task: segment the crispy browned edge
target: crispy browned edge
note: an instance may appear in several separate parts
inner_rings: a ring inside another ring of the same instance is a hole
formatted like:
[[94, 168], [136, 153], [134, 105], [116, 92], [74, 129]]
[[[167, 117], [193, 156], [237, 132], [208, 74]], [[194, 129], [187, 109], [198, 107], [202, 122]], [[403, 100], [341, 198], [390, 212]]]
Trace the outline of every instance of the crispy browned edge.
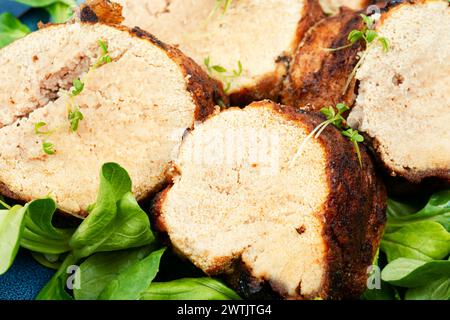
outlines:
[[[131, 29], [121, 25], [113, 25], [106, 22], [109, 15], [103, 16], [104, 11], [98, 12], [94, 12], [95, 8], [86, 5], [81, 7], [80, 14], [81, 22], [90, 23], [102, 23], [118, 29], [122, 31], [127, 31], [133, 36], [150, 41], [152, 44], [157, 46], [167, 53], [168, 56], [177, 63], [185, 76], [187, 81], [187, 89], [191, 94], [197, 106], [196, 113], [196, 120], [203, 120], [205, 117], [214, 112], [217, 100], [221, 100], [224, 104], [228, 104], [228, 99], [223, 90], [222, 84], [208, 76], [205, 71], [190, 58], [185, 55], [178, 49], [161, 41], [152, 34], [137, 27]], [[110, 2], [105, 0], [94, 0], [93, 3], [104, 2]], [[86, 20], [82, 19], [86, 16]]]
[[297, 49], [285, 80], [281, 96], [282, 103], [298, 108], [305, 108], [311, 110], [319, 110], [323, 107], [343, 102], [349, 105], [353, 104], [355, 97], [354, 89], [356, 81], [352, 81], [345, 93], [344, 88], [349, 76], [357, 63], [357, 53], [364, 49], [363, 45], [359, 42], [348, 48], [330, 52], [321, 48], [337, 48], [348, 44], [347, 36], [351, 30], [362, 28], [363, 22], [358, 13], [342, 6], [339, 13], [322, 20], [309, 30], [303, 42]]
[[[389, 190], [392, 190], [394, 194], [401, 195], [407, 193], [408, 191], [417, 192], [421, 192], [425, 190], [448, 187], [450, 184], [450, 169], [431, 169], [418, 171], [405, 167], [404, 171], [400, 171], [383, 161], [382, 153], [380, 150], [380, 141], [375, 137], [370, 137], [365, 134], [366, 143], [377, 157], [376, 163], [379, 165], [385, 176], [388, 183]], [[395, 12], [405, 6], [423, 4], [434, 1], [426, 0], [409, 0], [401, 3], [395, 2], [389, 2], [384, 9], [380, 19], [379, 26], [387, 18]], [[399, 187], [394, 186], [398, 183]]]
[[[329, 126], [318, 139], [327, 153], [327, 161], [328, 181], [330, 192], [324, 207], [325, 215], [325, 226], [324, 237], [327, 247], [327, 268], [322, 288], [316, 294], [306, 297], [299, 295], [292, 297], [288, 297], [277, 289], [277, 283], [270, 283], [264, 279], [257, 279], [252, 276], [250, 268], [244, 264], [241, 260], [237, 259], [232, 267], [232, 272], [226, 271], [227, 282], [245, 298], [271, 298], [310, 299], [317, 297], [325, 299], [349, 299], [358, 298], [366, 288], [367, 272], [367, 267], [371, 265], [380, 242], [386, 220], [386, 191], [374, 168], [372, 161], [364, 146], [361, 147], [363, 165], [361, 169], [352, 144], [339, 133], [333, 126]], [[294, 122], [300, 122], [311, 131], [325, 119], [320, 114], [301, 110], [267, 101], [254, 102], [249, 106], [270, 108], [287, 119]], [[163, 205], [167, 195], [172, 186], [170, 185], [155, 198], [152, 210], [152, 217], [156, 230], [163, 233], [168, 233], [162, 215]], [[205, 271], [209, 274], [219, 274], [225, 271], [218, 268]]]
[[238, 91], [230, 93], [230, 98], [231, 104], [235, 106], [245, 106], [254, 101], [266, 99], [270, 99], [274, 101], [279, 101], [279, 97], [283, 81], [286, 75], [291, 56], [307, 31], [312, 26], [317, 22], [322, 19], [325, 15], [318, 1], [319, 0], [306, 0], [303, 9], [307, 14], [302, 17], [298, 23], [296, 33], [291, 43], [290, 48], [285, 52], [280, 52], [280, 54], [275, 61], [276, 65], [274, 72], [267, 74], [256, 81], [254, 85], [242, 88]]
[[[210, 78], [193, 60], [186, 56], [179, 50], [162, 42], [151, 34], [136, 27], [132, 29], [119, 25], [115, 25], [101, 22], [93, 10], [88, 6], [81, 7], [80, 18], [84, 17], [88, 20], [81, 20], [80, 23], [91, 24], [101, 23], [120, 30], [128, 32], [131, 36], [137, 37], [148, 41], [152, 44], [157, 46], [167, 53], [170, 58], [177, 63], [180, 69], [185, 76], [187, 89], [191, 94], [193, 100], [196, 105], [195, 116], [195, 121], [201, 121], [211, 114], [215, 111], [216, 102], [220, 100], [226, 104], [228, 103], [228, 99], [223, 91], [222, 84]], [[0, 193], [7, 197], [25, 203], [34, 199], [19, 196], [8, 188], [4, 183], [0, 182]], [[166, 184], [165, 180], [161, 184], [156, 186], [138, 199], [140, 201], [144, 201], [153, 194], [161, 190]], [[60, 212], [79, 217], [85, 217], [89, 214], [84, 211], [80, 212]], [[48, 28], [59, 25], [48, 24], [42, 28]]]

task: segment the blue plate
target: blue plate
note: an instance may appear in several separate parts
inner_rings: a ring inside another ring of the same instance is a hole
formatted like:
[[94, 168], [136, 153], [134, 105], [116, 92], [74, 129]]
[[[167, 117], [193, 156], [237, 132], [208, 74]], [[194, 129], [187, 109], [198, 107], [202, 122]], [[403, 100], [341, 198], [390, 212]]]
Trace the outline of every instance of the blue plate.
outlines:
[[29, 251], [21, 249], [11, 269], [5, 274], [0, 277], [0, 300], [33, 300], [39, 292], [51, 278], [55, 271], [42, 266], [33, 259]]

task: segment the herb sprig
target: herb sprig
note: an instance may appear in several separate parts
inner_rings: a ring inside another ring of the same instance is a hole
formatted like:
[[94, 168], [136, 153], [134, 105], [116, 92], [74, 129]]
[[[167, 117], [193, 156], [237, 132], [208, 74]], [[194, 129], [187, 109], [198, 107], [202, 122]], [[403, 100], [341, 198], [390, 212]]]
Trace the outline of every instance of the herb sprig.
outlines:
[[[198, 278], [197, 272], [181, 273], [185, 277], [191, 275], [196, 278], [185, 278], [167, 282], [155, 282], [155, 277], [164, 266], [161, 262], [162, 255], [169, 255], [153, 233], [150, 220], [145, 212], [139, 205], [132, 193], [132, 182], [127, 171], [114, 162], [102, 165], [97, 201], [88, 209], [89, 214], [77, 228], [66, 228], [56, 227], [53, 223], [57, 208], [57, 203], [49, 197], [31, 201], [23, 206], [6, 204], [0, 195], [0, 202], [3, 206], [0, 211], [0, 275], [7, 273], [15, 259], [20, 247], [31, 251], [34, 258], [40, 263], [57, 271], [36, 297], [37, 300], [117, 300], [192, 299], [207, 300], [240, 299], [238, 295], [218, 280], [206, 277]], [[169, 270], [185, 269], [184, 263], [174, 261], [169, 258], [173, 265]], [[175, 279], [180, 277], [174, 274]]]
[[317, 139], [327, 127], [329, 124], [333, 125], [340, 130], [342, 135], [348, 138], [352, 143], [356, 152], [360, 166], [362, 167], [362, 159], [361, 154], [358, 143], [364, 142], [364, 137], [360, 135], [358, 131], [349, 127], [344, 118], [342, 114], [349, 110], [349, 107], [343, 103], [336, 104], [336, 110], [332, 106], [321, 108], [321, 113], [325, 115], [327, 119], [314, 128], [308, 136], [304, 139], [302, 143], [299, 147], [294, 157], [290, 162], [290, 166], [292, 166], [301, 154], [307, 142], [312, 138]]
[[[78, 129], [80, 121], [84, 120], [84, 115], [80, 110], [79, 106], [76, 102], [76, 97], [80, 95], [85, 88], [86, 81], [91, 71], [112, 61], [109, 53], [107, 41], [100, 39], [97, 42], [101, 52], [99, 57], [93, 65], [91, 66], [83, 79], [78, 78], [73, 81], [72, 86], [68, 93], [67, 110], [67, 118], [69, 122], [71, 131], [75, 133]], [[43, 131], [42, 128], [48, 125], [44, 122], [39, 122], [35, 124], [35, 135], [49, 136], [56, 130], [50, 131]], [[46, 140], [42, 140], [42, 148], [44, 152], [49, 155], [52, 155], [56, 153], [54, 144]]]
[[362, 40], [366, 43], [366, 47], [375, 42], [378, 41], [381, 45], [384, 51], [388, 52], [390, 47], [388, 39], [384, 37], [380, 37], [377, 32], [373, 29], [375, 20], [371, 17], [367, 16], [361, 13], [360, 15], [364, 23], [362, 30], [353, 30], [348, 34], [347, 39], [349, 42], [348, 44], [340, 47], [334, 48], [325, 48], [325, 50], [330, 51], [338, 51], [350, 47], [357, 42]]
[[111, 62], [112, 60], [109, 54], [108, 45], [106, 41], [99, 39], [97, 42], [100, 49], [101, 53], [96, 62], [92, 66], [87, 73], [84, 79], [84, 81], [80, 79], [75, 79], [73, 82], [73, 88], [69, 94], [68, 119], [70, 124], [70, 128], [72, 132], [76, 132], [79, 126], [79, 122], [83, 120], [84, 116], [79, 107], [75, 102], [74, 97], [78, 96], [83, 91], [85, 87], [85, 83], [91, 71], [104, 65]]
[[78, 130], [79, 122], [84, 119], [84, 116], [78, 108], [77, 106], [74, 110], [69, 110], [68, 117], [70, 124], [71, 131], [74, 132]]
[[209, 21], [216, 13], [221, 7], [222, 9], [222, 15], [224, 15], [228, 10], [232, 2], [232, 0], [216, 0], [216, 3], [213, 9], [210, 13], [207, 20]]
[[243, 69], [241, 61], [238, 61], [238, 68], [230, 72], [222, 66], [218, 65], [212, 65], [209, 55], [208, 57], [204, 59], [204, 63], [210, 76], [215, 78], [221, 81], [224, 85], [224, 93], [228, 93], [234, 81], [242, 75]]
[[390, 43], [388, 39], [384, 37], [379, 36], [379, 34], [373, 29], [375, 22], [373, 18], [364, 14], [360, 14], [360, 15], [364, 23], [363, 29], [359, 30], [353, 30], [348, 34], [347, 39], [349, 42], [348, 44], [340, 47], [334, 48], [326, 48], [323, 50], [330, 51], [337, 51], [345, 49], [350, 47], [359, 41], [364, 41], [366, 49], [363, 53], [359, 52], [358, 55], [359, 59], [357, 63], [353, 69], [346, 82], [342, 94], [344, 95], [347, 91], [350, 84], [352, 80], [355, 76], [357, 71], [360, 67], [364, 61], [368, 53], [370, 47], [371, 47], [376, 43], [380, 44], [384, 52], [388, 52], [390, 49]]
[[98, 42], [98, 44], [102, 52], [101, 56], [97, 59], [96, 63], [94, 64], [92, 68], [95, 69], [103, 65], [111, 62], [112, 60], [109, 54], [108, 46], [107, 42], [101, 39], [99, 39]]
[[[35, 124], [34, 129], [36, 135], [41, 136], [49, 136], [55, 131], [47, 131], [41, 130], [48, 125], [47, 124], [46, 122], [39, 122]], [[54, 144], [50, 142], [43, 138], [42, 143], [42, 149], [44, 153], [48, 155], [52, 155], [56, 153], [56, 151], [54, 147]]]

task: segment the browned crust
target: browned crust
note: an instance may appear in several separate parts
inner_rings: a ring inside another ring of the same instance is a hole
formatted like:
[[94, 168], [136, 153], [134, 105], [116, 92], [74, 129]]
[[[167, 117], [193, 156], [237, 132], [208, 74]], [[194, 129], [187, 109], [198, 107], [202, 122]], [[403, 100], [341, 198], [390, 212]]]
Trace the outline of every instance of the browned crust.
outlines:
[[[392, 1], [387, 1], [385, 2], [385, 6], [383, 8], [383, 13], [378, 24], [383, 24], [384, 20], [397, 10], [405, 6], [417, 4], [424, 4], [428, 2], [430, 2], [430, 0], [409, 0], [398, 1], [394, 1], [390, 0]], [[432, 1], [437, 1], [435, 0], [431, 0]]]
[[[187, 89], [191, 94], [196, 105], [195, 120], [202, 120], [208, 115], [214, 112], [215, 108], [219, 101], [226, 105], [229, 101], [223, 90], [222, 84], [215, 80], [209, 77], [204, 70], [190, 58], [185, 55], [178, 49], [161, 41], [152, 34], [137, 27], [130, 29], [124, 26], [120, 25], [109, 24], [101, 15], [97, 16], [97, 20], [90, 20], [84, 21], [82, 15], [83, 9], [80, 14], [81, 22], [92, 23], [100, 22], [111, 26], [123, 31], [127, 31], [132, 35], [149, 41], [166, 52], [169, 57], [178, 64], [184, 75], [187, 82]], [[104, 0], [93, 0], [92, 2], [98, 6], [99, 3], [106, 7], [105, 3], [110, 1]], [[90, 8], [90, 3], [84, 6], [84, 10], [94, 11], [97, 15], [99, 11], [94, 8]], [[120, 14], [122, 9], [120, 5]]]
[[[276, 284], [267, 282], [266, 279], [258, 279], [252, 276], [251, 269], [239, 259], [236, 260], [232, 272], [221, 270], [214, 270], [215, 274], [222, 272], [227, 273], [227, 279], [231, 286], [246, 298], [259, 298], [264, 297], [273, 298], [280, 297], [294, 299], [310, 299], [318, 297], [325, 299], [339, 299], [358, 298], [366, 288], [367, 267], [371, 265], [380, 242], [386, 219], [385, 212], [387, 195], [384, 187], [376, 173], [370, 157], [367, 152], [365, 147], [361, 146], [363, 167], [361, 168], [352, 145], [338, 130], [330, 126], [321, 135], [319, 139], [327, 155], [327, 161], [328, 181], [330, 193], [324, 207], [325, 213], [325, 223], [324, 238], [327, 248], [327, 268], [322, 287], [316, 294], [307, 297], [299, 295], [288, 297], [278, 289]], [[271, 108], [289, 120], [308, 125], [310, 132], [319, 124], [325, 120], [320, 114], [300, 110], [266, 101], [254, 103], [250, 106]], [[156, 198], [152, 211], [158, 231], [168, 232], [161, 212], [171, 185]]]
[[80, 6], [80, 20], [87, 22], [100, 22], [108, 24], [119, 24], [123, 22], [124, 18], [122, 15], [122, 7], [120, 4], [106, 0], [88, 0]]
[[308, 29], [325, 16], [325, 15], [318, 1], [319, 0], [307, 0], [303, 9], [306, 14], [301, 19], [298, 24], [296, 32], [290, 47], [287, 52], [280, 52], [280, 55], [276, 59], [276, 68], [273, 72], [262, 77], [252, 86], [242, 88], [238, 91], [230, 93], [230, 98], [231, 104], [237, 106], [246, 106], [252, 102], [267, 99], [275, 101], [279, 101], [279, 96], [282, 89], [282, 85], [288, 69], [292, 54], [302, 40]]
[[[341, 299], [358, 298], [366, 288], [367, 267], [371, 265], [381, 239], [386, 219], [385, 215], [387, 195], [383, 184], [375, 171], [372, 161], [365, 147], [361, 145], [362, 165], [361, 169], [355, 152], [350, 142], [337, 130], [333, 126], [329, 126], [321, 135], [319, 139], [328, 156], [327, 167], [329, 173], [328, 180], [330, 193], [325, 206], [325, 237], [328, 248], [327, 256], [328, 266], [323, 288], [318, 294], [323, 299]], [[297, 112], [292, 108], [277, 105], [278, 111], [295, 121], [300, 121], [304, 124], [308, 124], [310, 132], [319, 124], [326, 120], [322, 115], [303, 111]]]
[[[201, 121], [214, 112], [218, 99], [227, 105], [228, 99], [223, 91], [222, 84], [211, 78], [191, 59], [186, 56], [179, 50], [162, 42], [153, 35], [138, 28], [130, 29], [124, 26], [103, 23], [109, 26], [128, 33], [133, 36], [146, 40], [155, 45], [167, 53], [168, 57], [177, 63], [186, 80], [186, 88], [189, 91], [196, 106], [195, 115], [194, 117], [195, 121]], [[23, 203], [34, 200], [28, 197], [18, 195], [2, 182], [0, 182], [0, 194]], [[83, 10], [90, 13], [87, 21], [81, 20], [81, 23], [88, 24], [94, 24], [99, 23], [97, 15], [92, 11], [88, 5], [84, 7], [80, 14], [81, 19]], [[144, 201], [155, 193], [160, 191], [167, 184], [165, 180], [162, 183], [156, 186], [143, 195], [137, 200]], [[88, 215], [86, 211], [76, 212], [60, 212], [82, 218]], [[44, 28], [50, 28], [59, 25], [51, 24], [41, 26]]]
[[386, 220], [386, 206], [387, 196], [385, 188], [375, 169], [371, 159], [365, 147], [361, 144], [362, 169], [359, 165], [353, 146], [336, 130], [331, 130], [322, 137], [329, 156], [328, 167], [330, 172], [329, 183], [331, 192], [327, 203], [326, 216], [326, 236], [329, 250], [328, 257], [328, 275], [324, 291], [327, 297], [332, 299], [357, 298], [366, 290], [367, 268], [371, 265], [381, 240]]
[[[197, 107], [195, 113], [195, 120], [202, 120], [214, 112], [219, 100], [223, 102], [226, 105], [229, 101], [223, 90], [222, 84], [215, 80], [209, 77], [203, 69], [190, 58], [185, 55], [178, 49], [164, 43], [151, 34], [143, 30], [138, 27], [134, 27], [129, 33], [140, 38], [148, 40], [162, 49], [167, 52], [169, 57], [178, 64], [184, 75], [187, 82], [187, 90], [190, 92]], [[125, 26], [120, 28], [127, 29]]]
[[282, 103], [299, 108], [306, 108], [310, 110], [319, 110], [323, 107], [343, 102], [349, 105], [353, 104], [355, 97], [354, 91], [355, 85], [354, 79], [344, 94], [345, 85], [357, 62], [357, 54], [363, 49], [363, 45], [359, 42], [348, 48], [330, 52], [323, 48], [337, 48], [348, 44], [347, 35], [354, 29], [361, 30], [363, 23], [359, 13], [343, 7], [338, 14], [324, 19], [311, 28], [295, 54], [285, 81], [281, 97]]
[[[435, 184], [445, 186], [450, 184], [450, 168], [445, 169], [443, 168], [439, 168], [423, 170], [417, 170], [412, 168], [406, 167], [401, 171], [394, 167], [383, 161], [383, 153], [380, 147], [381, 143], [377, 137], [370, 137], [366, 134], [364, 134], [365, 140], [369, 146], [371, 151], [377, 156], [377, 163], [384, 173], [394, 179], [390, 179], [391, 185], [395, 182], [395, 178], [398, 177], [398, 181], [404, 185], [402, 187], [413, 190], [418, 190], [422, 189], [422, 181], [430, 179], [435, 180], [436, 178]], [[402, 179], [406, 179], [409, 185], [407, 185]], [[423, 185], [427, 186], [427, 182]]]
[[[381, 142], [377, 137], [371, 137], [365, 134], [365, 140], [373, 154], [375, 154], [377, 159], [377, 163], [385, 175], [388, 182], [388, 186], [390, 190], [394, 191], [394, 194], [404, 194], [407, 190], [415, 192], [426, 190], [430, 185], [437, 188], [442, 187], [447, 187], [450, 183], [450, 168], [438, 168], [423, 170], [418, 170], [404, 166], [402, 171], [396, 168], [383, 161], [383, 153], [380, 148]], [[380, 25], [395, 12], [405, 6], [424, 4], [428, 2], [433, 2], [434, 0], [406, 0], [402, 2], [388, 2], [383, 9], [384, 10], [377, 25]], [[395, 186], [398, 182], [399, 186]]]

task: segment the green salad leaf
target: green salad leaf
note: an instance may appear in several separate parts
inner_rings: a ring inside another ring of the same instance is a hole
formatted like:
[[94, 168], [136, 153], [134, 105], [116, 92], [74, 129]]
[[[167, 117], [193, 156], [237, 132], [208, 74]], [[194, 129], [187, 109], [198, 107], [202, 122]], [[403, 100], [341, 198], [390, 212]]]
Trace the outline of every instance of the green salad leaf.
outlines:
[[[404, 204], [390, 200], [390, 204], [389, 207], [395, 207], [395, 210], [388, 210], [388, 215], [390, 214], [388, 225], [391, 227], [400, 227], [413, 222], [430, 221], [434, 221], [440, 223], [448, 231], [450, 231], [450, 189], [433, 194], [430, 198], [427, 204], [419, 211], [413, 211], [414, 208]], [[398, 212], [402, 212], [405, 214], [398, 214]]]
[[408, 203], [391, 199], [388, 200], [387, 216], [388, 218], [384, 236], [381, 243], [381, 249], [386, 255], [387, 263], [381, 273], [382, 283], [386, 283], [398, 292], [402, 293], [401, 298], [408, 300], [450, 300], [450, 259], [446, 260], [450, 253], [450, 190], [443, 190], [432, 195], [425, 205], [419, 205], [421, 199], [411, 199]]
[[99, 299], [104, 300], [138, 300], [143, 292], [149, 287], [159, 270], [160, 261], [165, 249], [165, 248], [152, 252], [150, 255], [134, 264], [118, 275], [118, 277], [112, 280], [100, 294]]
[[141, 300], [240, 300], [241, 298], [232, 290], [219, 281], [211, 278], [185, 278], [176, 280], [168, 282], [153, 282], [141, 295]]
[[94, 254], [85, 260], [77, 271], [78, 275], [80, 278], [80, 288], [74, 288], [74, 296], [76, 300], [97, 300], [105, 287], [121, 273], [150, 254], [157, 246], [154, 245], [144, 247], [112, 252], [103, 252]]
[[155, 239], [150, 227], [150, 223], [147, 215], [140, 207], [131, 192], [131, 180], [126, 170], [114, 163], [108, 163], [102, 166], [100, 177], [100, 187], [97, 201], [91, 209], [89, 216], [84, 220], [75, 232], [70, 241], [70, 245], [78, 257], [86, 257], [96, 252], [111, 251], [143, 246], [152, 243]]
[[46, 7], [45, 6], [46, 11], [50, 14], [52, 22], [57, 23], [63, 23], [68, 21], [73, 15], [73, 11], [72, 6], [66, 4], [62, 2], [56, 2]]
[[77, 258], [73, 254], [69, 254], [65, 259], [58, 270], [51, 279], [46, 285], [39, 293], [36, 298], [36, 300], [73, 300], [72, 296], [66, 291], [68, 276], [68, 268], [76, 264]]
[[382, 279], [385, 281], [398, 286], [411, 288], [423, 286], [433, 281], [438, 280], [443, 277], [450, 278], [450, 261], [441, 260], [437, 260], [426, 262], [422, 260], [418, 260], [405, 258], [399, 258], [388, 264], [382, 271]]
[[23, 37], [31, 32], [27, 26], [23, 24], [15, 17], [11, 14], [6, 12], [0, 14], [0, 48], [1, 48], [13, 42], [14, 41]]
[[[44, 266], [58, 270], [37, 296], [37, 300], [84, 300], [105, 299], [110, 300], [125, 299], [129, 300], [148, 299], [240, 299], [237, 294], [217, 280], [206, 278], [187, 278], [152, 284], [160, 269], [161, 257], [165, 251], [156, 241], [150, 227], [150, 221], [131, 193], [132, 187], [131, 180], [125, 169], [114, 163], [108, 163], [102, 166], [100, 177], [100, 185], [96, 203], [90, 206], [89, 215], [77, 228], [57, 228], [52, 221], [58, 222], [54, 215], [57, 209], [55, 201], [49, 198], [35, 200], [25, 205], [10, 207], [1, 197], [0, 205], [5, 210], [0, 210], [0, 270], [2, 274], [9, 269], [17, 253], [19, 245], [31, 251], [33, 257]], [[176, 270], [168, 269], [171, 273], [171, 280]]]
[[450, 300], [450, 276], [444, 276], [421, 287], [413, 288], [410, 289], [406, 292], [405, 297], [406, 300]]
[[75, 229], [59, 229], [54, 227], [52, 223], [52, 218], [56, 211], [56, 203], [51, 198], [46, 198], [33, 201], [27, 205], [27, 213], [25, 219], [25, 228], [23, 232], [23, 236], [20, 242], [21, 246], [35, 252], [47, 254], [61, 254], [70, 251], [69, 241]]
[[20, 240], [24, 227], [23, 219], [24, 220], [26, 208], [17, 205], [8, 210], [0, 210], [0, 275], [5, 273], [11, 266], [17, 254], [19, 248]]
[[447, 256], [450, 252], [450, 233], [439, 223], [432, 221], [420, 221], [422, 222], [411, 223], [391, 233], [385, 233], [381, 243], [381, 248], [386, 254], [389, 262], [402, 257], [427, 261], [435, 259], [441, 259]]

